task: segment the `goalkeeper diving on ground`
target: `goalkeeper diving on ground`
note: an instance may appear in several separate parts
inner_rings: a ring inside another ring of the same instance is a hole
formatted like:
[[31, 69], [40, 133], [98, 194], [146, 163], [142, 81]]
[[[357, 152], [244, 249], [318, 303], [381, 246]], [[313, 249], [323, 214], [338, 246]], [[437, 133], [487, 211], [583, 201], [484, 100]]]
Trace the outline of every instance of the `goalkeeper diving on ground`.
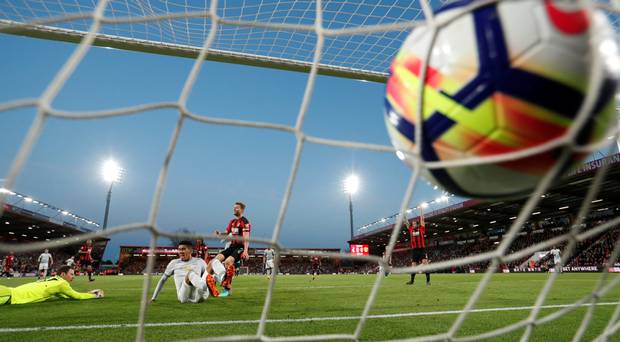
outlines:
[[90, 291], [87, 293], [78, 292], [72, 289], [70, 285], [74, 278], [74, 270], [68, 266], [64, 265], [57, 269], [58, 275], [45, 280], [29, 283], [13, 288], [0, 285], [0, 305], [5, 304], [25, 304], [42, 302], [54, 298], [59, 298], [83, 300], [87, 299], [104, 298], [104, 291], [99, 289]]

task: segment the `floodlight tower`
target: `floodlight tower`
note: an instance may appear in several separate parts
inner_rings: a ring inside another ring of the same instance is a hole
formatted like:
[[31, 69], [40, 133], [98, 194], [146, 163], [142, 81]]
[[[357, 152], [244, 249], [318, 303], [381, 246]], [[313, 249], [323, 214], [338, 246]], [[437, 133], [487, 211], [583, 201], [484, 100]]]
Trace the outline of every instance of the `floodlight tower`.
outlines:
[[359, 187], [359, 178], [355, 174], [351, 174], [345, 179], [343, 183], [344, 187], [344, 191], [348, 196], [349, 203], [350, 225], [350, 239], [352, 240], [354, 235], [353, 220], [352, 196], [358, 191]]
[[124, 171], [118, 164], [117, 162], [112, 159], [110, 159], [104, 162], [102, 170], [102, 175], [105, 182], [109, 182], [109, 189], [107, 195], [103, 226], [102, 228], [104, 231], [107, 227], [109, 211], [110, 206], [112, 189], [114, 184], [120, 181], [123, 175]]

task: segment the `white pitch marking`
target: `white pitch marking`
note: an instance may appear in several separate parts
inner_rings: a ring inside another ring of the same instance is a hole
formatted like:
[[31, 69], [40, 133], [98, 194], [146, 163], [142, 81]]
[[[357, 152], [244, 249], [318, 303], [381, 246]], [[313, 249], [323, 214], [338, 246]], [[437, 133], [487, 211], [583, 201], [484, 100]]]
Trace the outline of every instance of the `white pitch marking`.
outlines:
[[[11, 332], [53, 331], [64, 330], [89, 329], [131, 328], [136, 328], [139, 324], [131, 323], [125, 324], [76, 325], [60, 326], [25, 327], [21, 328], [0, 328], [0, 333]], [[195, 326], [198, 325], [220, 325], [243, 324], [258, 324], [261, 320], [238, 320], [232, 321], [229, 320], [225, 321], [209, 321], [187, 322], [174, 322], [144, 323], [145, 327]], [[369, 315], [367, 319], [376, 319], [406, 317], [460, 314], [463, 310], [449, 310], [447, 311], [418, 312], [391, 314]], [[342, 317], [322, 317], [291, 319], [270, 319], [266, 321], [269, 323], [294, 323], [305, 322], [328, 321], [359, 320], [362, 316], [344, 316]], [[521, 307], [490, 308], [470, 310], [470, 313], [499, 312], [502, 311], [524, 311], [533, 309], [535, 306], [523, 306]], [[572, 306], [572, 304], [563, 304], [561, 305], [546, 305], [541, 307], [542, 309], [563, 308]], [[620, 304], [620, 302], [605, 302], [601, 303], [597, 303], [596, 306], [608, 306]], [[581, 304], [580, 307], [585, 307], [592, 304]]]

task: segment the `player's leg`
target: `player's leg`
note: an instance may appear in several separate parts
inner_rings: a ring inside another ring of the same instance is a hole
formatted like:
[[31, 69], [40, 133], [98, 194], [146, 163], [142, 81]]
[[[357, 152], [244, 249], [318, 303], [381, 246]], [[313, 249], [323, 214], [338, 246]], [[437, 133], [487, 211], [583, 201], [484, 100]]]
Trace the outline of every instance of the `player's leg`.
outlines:
[[[225, 255], [224, 255], [221, 253], [220, 253], [216, 255], [216, 256], [213, 260], [217, 259], [218, 260], [221, 262], [223, 262], [225, 259]], [[207, 266], [207, 273], [212, 274], [213, 272], [211, 266], [211, 262], [209, 262]], [[223, 251], [226, 252], [227, 250]]]
[[11, 294], [11, 288], [4, 286], [0, 285], [0, 305], [6, 304], [10, 304]]
[[92, 276], [93, 272], [92, 264], [89, 262], [87, 267], [86, 270], [86, 271], [88, 275], [89, 281], [91, 281], [91, 282], [95, 280]]
[[226, 273], [223, 281], [222, 282], [222, 286], [223, 286], [225, 290], [230, 291], [233, 277], [234, 277], [236, 269], [235, 268], [235, 257], [231, 255], [224, 261], [224, 264], [226, 269]]
[[221, 296], [216, 286], [216, 282], [221, 284], [226, 274], [226, 270], [219, 258], [213, 258], [208, 265], [208, 269], [211, 272], [207, 272], [203, 275], [204, 281], [206, 284], [209, 292], [212, 296], [216, 297]]
[[194, 288], [193, 295], [190, 296], [189, 301], [189, 302], [194, 303], [199, 303], [203, 301], [208, 299], [209, 295], [210, 294], [208, 290], [203, 290], [199, 288]]
[[177, 299], [178, 299], [180, 303], [187, 303], [192, 295], [193, 295], [193, 291], [195, 288], [191, 285], [186, 282], [188, 281], [182, 281], [177, 291]]
[[226, 275], [223, 281], [222, 280], [222, 285], [228, 293], [231, 289], [232, 280], [236, 273], [235, 263], [241, 260], [241, 255], [244, 249], [245, 248], [237, 246], [233, 247], [231, 245], [230, 253], [227, 257], [224, 262], [226, 269]]
[[[412, 285], [413, 285], [415, 281], [415, 277], [416, 273], [414, 272], [413, 271], [410, 275], [410, 281], [405, 284]], [[411, 266], [413, 267], [417, 266], [417, 262], [413, 261], [412, 260]]]
[[[430, 272], [426, 271], [428, 272], [425, 272], [426, 278], [426, 285], [429, 286], [430, 284]], [[422, 260], [422, 264], [424, 265], [428, 265], [428, 258], [426, 257]]]
[[192, 270], [190, 270], [187, 274], [184, 281], [185, 285], [191, 285], [193, 288], [189, 296], [188, 301], [193, 303], [197, 303], [208, 298], [209, 294], [209, 290], [206, 283], [197, 273]]
[[202, 291], [208, 291], [206, 282], [204, 282], [200, 276], [195, 272], [191, 269], [187, 274], [185, 278], [185, 282], [189, 285], [193, 285], [196, 289], [200, 289]]
[[[412, 249], [412, 261], [411, 266], [413, 267], [417, 266], [418, 262], [420, 261], [419, 258], [418, 250], [416, 249]], [[410, 276], [410, 281], [405, 284], [412, 285], [413, 285], [415, 281], [415, 277], [416, 273], [414, 272], [412, 272]]]

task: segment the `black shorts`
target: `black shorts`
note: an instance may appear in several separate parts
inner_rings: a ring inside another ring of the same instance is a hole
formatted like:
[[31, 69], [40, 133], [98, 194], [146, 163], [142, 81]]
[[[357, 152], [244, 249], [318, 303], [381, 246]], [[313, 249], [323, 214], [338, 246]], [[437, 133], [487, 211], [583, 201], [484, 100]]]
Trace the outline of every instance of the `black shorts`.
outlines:
[[244, 250], [244, 247], [241, 245], [231, 245], [231, 246], [227, 248], [219, 254], [222, 254], [225, 258], [225, 259], [231, 256], [235, 259], [236, 262], [241, 260], [240, 256]]
[[92, 266], [92, 260], [80, 260], [80, 267], [82, 268], [86, 268], [88, 266]]
[[426, 253], [424, 248], [419, 248], [415, 249], [412, 249], [412, 262], [419, 263], [424, 259], [427, 259]]

